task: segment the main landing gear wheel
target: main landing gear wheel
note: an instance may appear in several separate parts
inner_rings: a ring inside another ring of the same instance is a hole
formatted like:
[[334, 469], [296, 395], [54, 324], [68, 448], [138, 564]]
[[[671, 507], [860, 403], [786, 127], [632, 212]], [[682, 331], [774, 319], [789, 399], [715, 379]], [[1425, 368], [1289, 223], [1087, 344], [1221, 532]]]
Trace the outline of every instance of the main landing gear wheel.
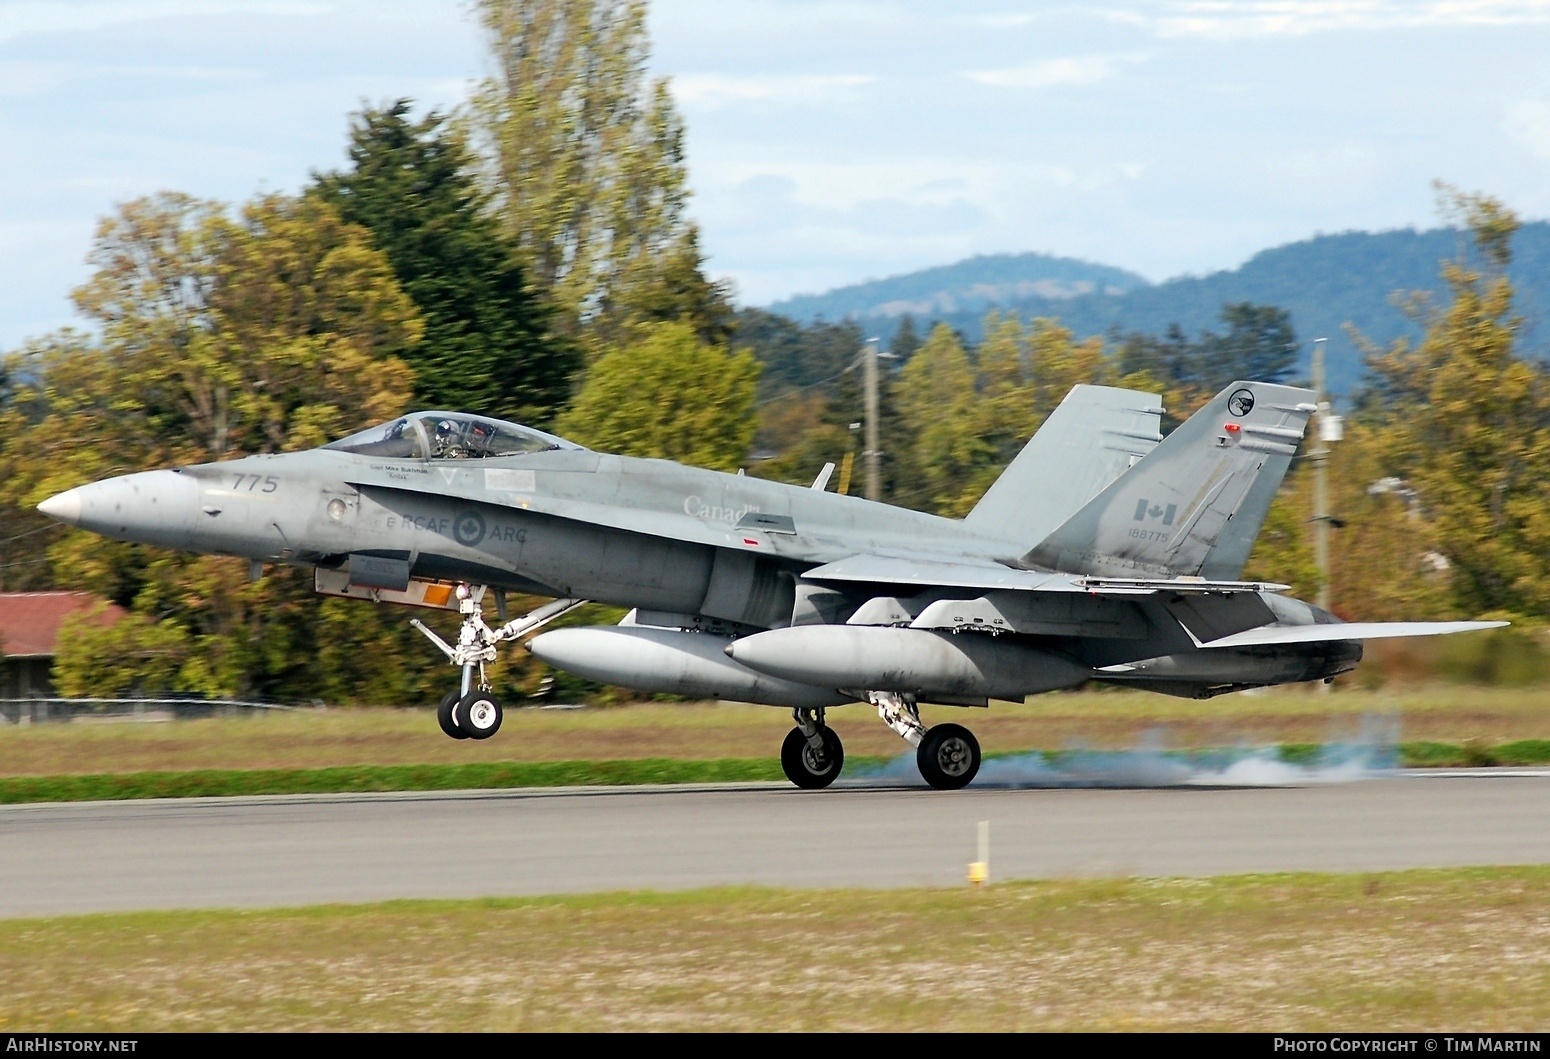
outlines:
[[461, 696], [460, 692], [452, 691], [442, 698], [437, 708], [437, 717], [440, 728], [448, 736], [455, 739], [467, 739], [468, 735], [459, 727], [454, 717], [454, 710]]
[[956, 724], [946, 723], [928, 728], [917, 749], [917, 763], [922, 776], [931, 787], [942, 790], [960, 789], [973, 780], [981, 765], [981, 751], [976, 739], [968, 729]]
[[490, 692], [477, 689], [459, 698], [453, 709], [453, 719], [466, 738], [477, 739], [491, 738], [499, 729], [503, 719], [503, 712], [499, 703]]
[[831, 728], [822, 725], [818, 730], [823, 746], [821, 752], [815, 750], [800, 727], [793, 728], [782, 743], [781, 762], [786, 776], [798, 787], [806, 789], [819, 789], [827, 787], [838, 777], [843, 766], [844, 754], [841, 740]]

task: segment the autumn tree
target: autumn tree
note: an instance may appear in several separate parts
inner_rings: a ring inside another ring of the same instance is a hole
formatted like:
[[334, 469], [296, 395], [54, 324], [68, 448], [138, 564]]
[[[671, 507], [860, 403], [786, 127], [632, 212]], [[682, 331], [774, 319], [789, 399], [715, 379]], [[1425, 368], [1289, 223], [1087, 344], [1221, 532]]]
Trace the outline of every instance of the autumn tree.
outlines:
[[[364, 228], [346, 223], [321, 199], [265, 195], [233, 215], [217, 204], [165, 194], [127, 204], [101, 224], [91, 257], [96, 272], [75, 294], [79, 309], [100, 328], [100, 338], [66, 334], [35, 344], [7, 364], [19, 390], [7, 412], [16, 431], [4, 437], [0, 457], [11, 474], [1, 485], [9, 506], [26, 510], [51, 493], [113, 474], [313, 446], [401, 412], [410, 397], [412, 372], [403, 358], [420, 338], [422, 321]], [[423, 687], [422, 673], [386, 644], [408, 645], [400, 617], [362, 608], [325, 642], [319, 622], [329, 609], [314, 598], [306, 574], [281, 566], [255, 583], [240, 560], [178, 554], [110, 541], [69, 529], [48, 549], [56, 585], [92, 590], [130, 608], [137, 617], [120, 632], [86, 635], [79, 646], [113, 647], [81, 672], [106, 686], [299, 699], [329, 687], [352, 699], [365, 688], [394, 690], [394, 701]], [[321, 671], [316, 645], [338, 649], [337, 668]], [[80, 660], [67, 645], [61, 665]], [[145, 688], [148, 679], [171, 687]]]
[[482, 87], [475, 104], [478, 123], [489, 147], [491, 176], [503, 222], [534, 282], [559, 308], [561, 326], [573, 333], [586, 326], [601, 344], [626, 342], [623, 329], [641, 321], [689, 320], [706, 342], [725, 341], [732, 320], [724, 291], [704, 278], [697, 231], [684, 214], [688, 192], [682, 125], [665, 80], [646, 80], [648, 49], [645, 0], [479, 0], [478, 9], [493, 55], [496, 72]]
[[1449, 562], [1455, 603], [1462, 613], [1544, 614], [1550, 594], [1550, 382], [1542, 365], [1519, 357], [1515, 345], [1522, 324], [1513, 311], [1514, 291], [1505, 271], [1511, 260], [1511, 239], [1520, 222], [1496, 199], [1443, 187], [1444, 205], [1461, 220], [1471, 242], [1470, 251], [1444, 264], [1442, 274], [1452, 301], [1427, 313], [1425, 336], [1417, 346], [1402, 341], [1368, 360], [1375, 380], [1390, 475], [1408, 484], [1431, 525], [1436, 550]]
[[938, 513], [963, 515], [966, 483], [978, 480], [982, 467], [994, 458], [994, 446], [977, 430], [980, 421], [975, 368], [957, 334], [946, 325], [939, 322], [900, 373], [894, 392], [902, 415], [912, 430], [914, 459]]
[[557, 424], [558, 432], [584, 445], [612, 453], [669, 459], [714, 470], [735, 471], [746, 456], [757, 426], [753, 406], [760, 366], [750, 353], [704, 342], [689, 322], [644, 325], [633, 343], [608, 350], [594, 363], [580, 392]]
[[1075, 384], [1107, 381], [1112, 372], [1100, 339], [1078, 341], [1054, 320], [1036, 319], [1026, 325], [1014, 316], [989, 315], [985, 323], [985, 338], [972, 357], [954, 332], [939, 323], [899, 375], [896, 393], [915, 443], [913, 462], [933, 493], [935, 511], [957, 517], [967, 513]]

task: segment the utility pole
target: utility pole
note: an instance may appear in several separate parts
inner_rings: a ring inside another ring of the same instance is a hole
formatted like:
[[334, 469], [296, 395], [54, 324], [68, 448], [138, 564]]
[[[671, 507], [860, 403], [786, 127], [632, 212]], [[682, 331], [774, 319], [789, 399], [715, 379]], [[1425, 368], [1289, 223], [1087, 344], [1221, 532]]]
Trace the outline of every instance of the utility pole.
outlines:
[[864, 453], [866, 476], [866, 499], [878, 502], [881, 498], [880, 473], [879, 407], [879, 339], [873, 338], [867, 341], [863, 350], [865, 403], [865, 446]]
[[1329, 549], [1330, 514], [1328, 504], [1327, 469], [1329, 451], [1325, 444], [1325, 423], [1329, 408], [1325, 395], [1325, 354], [1327, 341], [1324, 337], [1314, 341], [1313, 360], [1313, 386], [1315, 391], [1316, 419], [1314, 435], [1317, 446], [1308, 456], [1314, 461], [1314, 542], [1315, 558], [1321, 581], [1316, 602], [1321, 609], [1328, 610], [1331, 604]]

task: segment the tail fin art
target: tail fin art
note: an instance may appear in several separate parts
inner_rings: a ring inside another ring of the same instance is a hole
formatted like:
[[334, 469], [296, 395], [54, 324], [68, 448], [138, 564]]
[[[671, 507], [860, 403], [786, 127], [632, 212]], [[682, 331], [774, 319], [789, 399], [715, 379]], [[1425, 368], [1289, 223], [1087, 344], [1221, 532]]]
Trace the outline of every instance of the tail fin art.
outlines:
[[963, 521], [966, 527], [984, 535], [1036, 541], [1046, 536], [1162, 441], [1158, 429], [1163, 409], [1158, 395], [1117, 388], [1082, 384], [1073, 388]]
[[1103, 576], [1194, 576], [1231, 581], [1239, 577], [1314, 408], [1313, 391], [1262, 382], [1234, 382], [1023, 557], [1031, 565], [1067, 572]]

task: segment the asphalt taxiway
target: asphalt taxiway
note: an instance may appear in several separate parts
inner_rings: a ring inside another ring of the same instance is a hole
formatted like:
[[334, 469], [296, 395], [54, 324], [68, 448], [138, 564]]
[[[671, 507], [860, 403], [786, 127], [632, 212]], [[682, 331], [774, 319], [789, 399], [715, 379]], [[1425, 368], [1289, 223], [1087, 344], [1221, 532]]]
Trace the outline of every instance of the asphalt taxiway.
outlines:
[[860, 785], [809, 793], [782, 785], [549, 789], [44, 804], [0, 807], [0, 917], [155, 908], [252, 907], [424, 897], [463, 897], [754, 884], [789, 887], [959, 885], [974, 854], [978, 821], [990, 821], [992, 879], [1117, 875], [1186, 876], [1303, 870], [1353, 871], [1435, 866], [1550, 863], [1550, 770], [1493, 769], [1432, 771], [1350, 783], [1258, 788], [930, 790]]

